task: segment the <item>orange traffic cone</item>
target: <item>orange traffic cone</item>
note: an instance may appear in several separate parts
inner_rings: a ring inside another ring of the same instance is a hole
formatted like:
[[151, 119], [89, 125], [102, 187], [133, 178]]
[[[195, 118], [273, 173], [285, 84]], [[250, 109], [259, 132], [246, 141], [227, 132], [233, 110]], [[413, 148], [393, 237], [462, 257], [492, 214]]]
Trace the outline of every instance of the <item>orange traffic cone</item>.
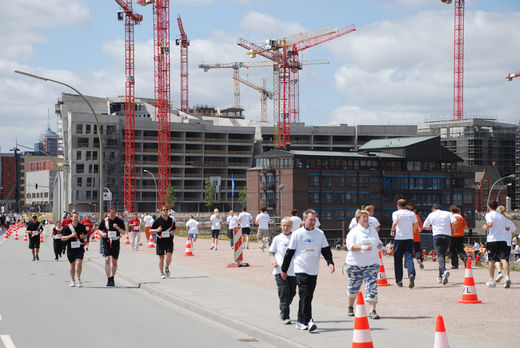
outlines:
[[10, 235], [10, 229], [8, 229], [5, 233], [4, 239], [8, 239]]
[[44, 232], [40, 233], [40, 243], [44, 243], [44, 240], [43, 233]]
[[446, 332], [444, 323], [442, 315], [438, 315], [436, 323], [436, 328], [434, 340], [434, 348], [450, 348]]
[[471, 265], [471, 261], [468, 259], [466, 264], [464, 284], [463, 292], [462, 296], [462, 300], [457, 302], [460, 303], [471, 304], [482, 303], [478, 298], [475, 286]]
[[388, 283], [386, 276], [385, 270], [382, 259], [382, 255], [381, 251], [378, 251], [379, 255], [380, 263], [378, 275], [377, 284], [378, 288], [380, 286], [390, 286], [392, 285]]
[[193, 251], [192, 253], [191, 241], [188, 234], [187, 242], [186, 243], [186, 247], [184, 256], [194, 256]]
[[357, 300], [355, 310], [355, 316], [353, 336], [352, 344], [352, 348], [373, 348], [373, 344], [371, 336], [370, 329], [366, 312], [365, 305], [362, 292], [358, 291]]
[[23, 241], [25, 242], [29, 241], [28, 240], [27, 232], [25, 232]]
[[16, 229], [14, 240], [19, 240], [18, 236], [18, 232]]
[[153, 234], [151, 233], [150, 232], [150, 236], [148, 248], [155, 248], [154, 240], [153, 238]]
[[124, 245], [125, 244], [126, 245], [130, 245], [131, 244], [129, 238], [128, 233], [126, 233], [126, 237]]

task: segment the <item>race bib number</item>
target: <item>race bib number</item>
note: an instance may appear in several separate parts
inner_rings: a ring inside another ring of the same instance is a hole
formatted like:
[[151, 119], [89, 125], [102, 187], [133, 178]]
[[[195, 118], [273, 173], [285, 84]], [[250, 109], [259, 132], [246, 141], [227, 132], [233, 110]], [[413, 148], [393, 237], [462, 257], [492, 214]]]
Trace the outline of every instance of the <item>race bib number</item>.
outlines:
[[39, 234], [39, 232], [37, 229], [36, 231], [32, 231], [33, 236], [35, 236]]
[[116, 240], [117, 238], [117, 231], [108, 231], [108, 238], [111, 240]]
[[88, 231], [90, 230], [90, 227], [88, 226], [85, 227], [87, 232]]
[[80, 248], [81, 244], [82, 243], [78, 240], [79, 241], [72, 241], [70, 245], [71, 245], [71, 248]]
[[305, 246], [303, 250], [303, 254], [307, 256], [314, 256], [318, 254], [319, 252], [319, 251], [316, 246], [315, 246], [311, 244], [311, 239], [307, 240]]
[[58, 234], [54, 236], [54, 239], [62, 239], [62, 235], [60, 234]]
[[170, 230], [166, 230], [168, 231], [163, 231], [161, 235], [162, 238], [169, 238], [170, 236]]
[[139, 228], [140, 229], [138, 225], [134, 225], [136, 226], [133, 226], [133, 230], [136, 232], [139, 232]]

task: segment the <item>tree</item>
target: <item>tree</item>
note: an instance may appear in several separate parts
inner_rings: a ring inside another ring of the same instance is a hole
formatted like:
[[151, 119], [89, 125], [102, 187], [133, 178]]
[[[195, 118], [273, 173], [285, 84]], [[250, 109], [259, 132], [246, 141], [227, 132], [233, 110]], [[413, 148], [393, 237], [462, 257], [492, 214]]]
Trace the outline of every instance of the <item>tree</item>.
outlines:
[[204, 191], [204, 197], [203, 199], [206, 204], [207, 207], [211, 207], [213, 205], [215, 194], [215, 189], [209, 179], [207, 179], [205, 180]]
[[247, 205], [247, 188], [245, 187], [243, 187], [239, 192], [238, 202], [243, 206], [241, 207], [246, 207]]
[[169, 205], [171, 209], [172, 208], [173, 209], [176, 203], [177, 199], [173, 186], [172, 186], [170, 182], [167, 187], [166, 193], [164, 198], [165, 204]]

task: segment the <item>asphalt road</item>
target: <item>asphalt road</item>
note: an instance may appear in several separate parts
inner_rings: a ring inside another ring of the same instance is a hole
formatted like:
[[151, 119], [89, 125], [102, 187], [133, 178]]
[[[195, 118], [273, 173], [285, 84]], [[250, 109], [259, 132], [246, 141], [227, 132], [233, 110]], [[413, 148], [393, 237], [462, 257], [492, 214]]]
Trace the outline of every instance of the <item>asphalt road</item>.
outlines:
[[268, 347], [265, 343], [250, 340], [242, 334], [216, 323], [194, 315], [148, 294], [142, 290], [116, 279], [116, 288], [106, 288], [106, 279], [103, 271], [95, 265], [85, 262], [82, 276], [83, 288], [69, 288], [68, 262], [65, 257], [58, 262], [54, 261], [50, 244], [46, 244], [41, 248], [40, 261], [33, 262], [27, 243], [10, 239], [5, 240], [0, 238], [0, 347], [116, 347], [135, 348], [166, 346], [191, 347]]

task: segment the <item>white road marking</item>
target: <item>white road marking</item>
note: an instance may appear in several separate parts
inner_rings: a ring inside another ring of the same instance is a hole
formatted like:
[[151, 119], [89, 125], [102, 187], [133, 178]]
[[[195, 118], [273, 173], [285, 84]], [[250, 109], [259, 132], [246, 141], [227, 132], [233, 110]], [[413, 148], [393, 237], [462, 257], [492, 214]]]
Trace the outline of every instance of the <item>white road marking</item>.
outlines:
[[16, 347], [13, 342], [9, 335], [0, 335], [0, 339], [1, 339], [5, 347], [6, 348], [16, 348]]

